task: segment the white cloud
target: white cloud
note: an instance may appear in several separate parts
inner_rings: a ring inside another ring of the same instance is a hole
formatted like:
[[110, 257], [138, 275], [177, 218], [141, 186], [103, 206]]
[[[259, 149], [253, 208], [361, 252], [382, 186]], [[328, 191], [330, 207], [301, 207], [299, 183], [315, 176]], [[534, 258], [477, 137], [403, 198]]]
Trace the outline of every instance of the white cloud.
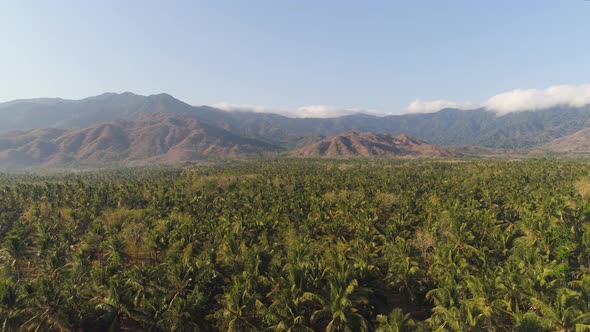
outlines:
[[529, 89], [523, 90], [519, 89], [499, 94], [490, 98], [486, 104], [486, 108], [500, 114], [504, 114], [512, 112], [541, 110], [557, 106], [561, 106], [580, 107], [590, 105], [590, 84], [588, 85], [563, 85], [550, 87], [546, 89]]
[[210, 105], [212, 107], [226, 111], [230, 111], [231, 112], [235, 111], [240, 112], [244, 112], [267, 113], [272, 113], [277, 111], [266, 107], [257, 105], [245, 104], [236, 104], [232, 103], [222, 102], [223, 103], [218, 103]]
[[482, 107], [501, 115], [513, 112], [540, 110], [558, 106], [582, 107], [590, 104], [590, 84], [585, 85], [563, 85], [555, 86], [544, 89], [518, 89], [498, 94], [481, 103], [463, 102], [456, 102], [445, 100], [423, 101], [417, 100], [409, 104], [405, 109], [405, 113], [429, 113], [436, 112], [445, 108], [454, 108], [467, 110], [480, 108]]
[[[459, 102], [444, 100], [425, 101], [418, 99], [412, 102], [404, 109], [403, 113], [433, 113], [445, 108], [453, 108], [467, 110], [485, 108], [500, 115], [514, 112], [539, 110], [559, 106], [582, 107], [590, 104], [590, 84], [584, 85], [563, 85], [555, 86], [544, 89], [518, 89], [498, 94], [481, 103], [468, 102]], [[266, 113], [275, 113], [290, 117], [322, 118], [344, 116], [359, 113], [381, 116], [392, 114], [370, 109], [345, 108], [327, 105], [312, 105], [304, 106], [294, 109], [285, 109], [271, 108], [258, 105], [223, 103], [210, 105], [221, 110]]]
[[321, 118], [336, 117], [354, 114], [361, 113], [375, 115], [386, 115], [374, 110], [366, 110], [355, 108], [339, 108], [334, 106], [324, 105], [310, 105], [298, 108], [295, 113], [298, 117]]
[[387, 115], [374, 110], [366, 110], [355, 108], [343, 108], [327, 105], [313, 105], [303, 106], [296, 109], [283, 109], [271, 108], [258, 105], [225, 103], [226, 102], [213, 104], [210, 106], [226, 111], [266, 113], [271, 113], [280, 114], [288, 117], [311, 118], [323, 118], [336, 117], [360, 113], [376, 115]]
[[405, 113], [431, 113], [439, 111], [446, 108], [467, 109], [472, 109], [480, 107], [478, 104], [467, 102], [460, 103], [446, 100], [422, 101], [418, 99], [406, 106]]

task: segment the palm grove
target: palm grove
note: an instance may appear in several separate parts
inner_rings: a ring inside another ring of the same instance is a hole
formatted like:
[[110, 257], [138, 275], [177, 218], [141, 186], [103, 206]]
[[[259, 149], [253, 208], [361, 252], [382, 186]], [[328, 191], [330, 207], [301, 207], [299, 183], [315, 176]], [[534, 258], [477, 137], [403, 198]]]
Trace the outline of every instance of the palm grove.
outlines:
[[0, 233], [1, 241], [0, 318], [1, 330], [61, 331], [80, 330], [223, 331], [398, 331], [421, 330], [478, 331], [582, 331], [590, 327], [590, 165], [582, 161], [531, 160], [527, 161], [327, 161], [279, 160], [270, 162], [246, 162], [213, 167], [114, 170], [77, 175], [0, 175]]

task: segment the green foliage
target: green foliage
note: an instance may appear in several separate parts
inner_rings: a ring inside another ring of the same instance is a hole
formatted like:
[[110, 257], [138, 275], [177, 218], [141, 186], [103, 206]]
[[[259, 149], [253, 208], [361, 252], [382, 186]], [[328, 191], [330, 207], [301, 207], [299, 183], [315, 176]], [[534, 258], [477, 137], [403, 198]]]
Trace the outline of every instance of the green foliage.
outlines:
[[81, 330], [216, 331], [402, 331], [425, 330], [450, 331], [585, 331], [590, 327], [590, 202], [585, 187], [590, 171], [585, 161], [530, 160], [526, 161], [462, 161], [458, 162], [382, 160], [360, 161], [279, 160], [172, 169], [127, 169], [43, 177], [36, 175], [0, 175], [0, 330], [63, 331]]

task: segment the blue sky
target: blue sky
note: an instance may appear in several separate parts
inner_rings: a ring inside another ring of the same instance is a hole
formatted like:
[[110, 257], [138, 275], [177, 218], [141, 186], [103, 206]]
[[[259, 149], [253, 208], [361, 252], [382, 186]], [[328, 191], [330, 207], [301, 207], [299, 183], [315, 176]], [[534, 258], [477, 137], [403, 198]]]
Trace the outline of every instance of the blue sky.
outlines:
[[166, 92], [192, 104], [255, 105], [261, 109], [296, 110], [309, 105], [332, 105], [334, 110], [349, 109], [399, 114], [414, 100], [442, 100], [480, 104], [497, 94], [515, 89], [542, 89], [557, 85], [578, 85], [590, 83], [590, 2], [581, 0], [506, 0], [484, 1], [465, 0], [399, 1], [270, 1], [39, 1], [7, 0], [0, 3], [0, 101], [33, 97], [79, 98], [102, 93], [130, 91], [142, 94]]

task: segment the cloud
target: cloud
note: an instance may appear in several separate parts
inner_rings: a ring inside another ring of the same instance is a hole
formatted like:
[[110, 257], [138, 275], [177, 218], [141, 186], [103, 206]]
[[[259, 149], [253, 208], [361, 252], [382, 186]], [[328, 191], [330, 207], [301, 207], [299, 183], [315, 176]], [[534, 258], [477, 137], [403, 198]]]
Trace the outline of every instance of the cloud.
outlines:
[[356, 108], [339, 108], [334, 106], [324, 105], [311, 105], [307, 106], [304, 106], [297, 109], [296, 113], [299, 117], [320, 118], [336, 117], [355, 114], [361, 113], [365, 114], [376, 115], [386, 115], [375, 110], [368, 110]]
[[479, 105], [474, 103], [468, 102], [464, 102], [462, 103], [445, 100], [423, 101], [418, 99], [406, 106], [405, 113], [431, 113], [439, 111], [446, 108], [467, 109], [474, 109], [479, 107]]
[[374, 110], [367, 110], [355, 108], [340, 108], [335, 106], [325, 105], [312, 105], [304, 106], [294, 109], [285, 109], [271, 108], [259, 105], [243, 104], [223, 103], [212, 104], [211, 106], [225, 111], [237, 112], [273, 113], [295, 118], [323, 118], [336, 117], [360, 113], [375, 115], [387, 115]]
[[[470, 102], [457, 102], [443, 99], [430, 101], [425, 101], [418, 99], [409, 104], [401, 113], [434, 113], [446, 108], [453, 108], [465, 110], [484, 108], [501, 115], [513, 112], [540, 110], [558, 106], [582, 107], [590, 104], [590, 84], [584, 85], [562, 85], [554, 86], [544, 89], [518, 89], [498, 94], [483, 102], [478, 103]], [[323, 118], [343, 116], [360, 113], [378, 116], [383, 116], [393, 114], [376, 110], [346, 107], [339, 107], [327, 105], [312, 105], [304, 106], [294, 109], [284, 109], [267, 107], [258, 105], [225, 103], [218, 103], [210, 106], [227, 111], [233, 111], [280, 114], [288, 117], [301, 118]]]
[[405, 113], [429, 113], [436, 112], [445, 108], [470, 109], [485, 108], [500, 115], [514, 112], [542, 110], [558, 106], [582, 107], [590, 104], [590, 84], [585, 85], [564, 85], [554, 86], [544, 89], [518, 89], [498, 94], [481, 103], [461, 102], [463, 103], [445, 100], [423, 101], [417, 100], [408, 105], [405, 110]]
[[236, 111], [237, 112], [245, 112], [266, 113], [272, 113], [277, 111], [266, 107], [257, 105], [245, 104], [236, 104], [232, 103], [223, 102], [219, 103], [216, 103], [209, 106], [226, 111], [232, 112]]
[[562, 85], [550, 87], [546, 89], [529, 89], [523, 90], [519, 89], [499, 94], [490, 98], [485, 105], [487, 109], [491, 110], [500, 114], [523, 111], [531, 111], [545, 109], [558, 106], [582, 107], [590, 104], [590, 84], [586, 85]]

